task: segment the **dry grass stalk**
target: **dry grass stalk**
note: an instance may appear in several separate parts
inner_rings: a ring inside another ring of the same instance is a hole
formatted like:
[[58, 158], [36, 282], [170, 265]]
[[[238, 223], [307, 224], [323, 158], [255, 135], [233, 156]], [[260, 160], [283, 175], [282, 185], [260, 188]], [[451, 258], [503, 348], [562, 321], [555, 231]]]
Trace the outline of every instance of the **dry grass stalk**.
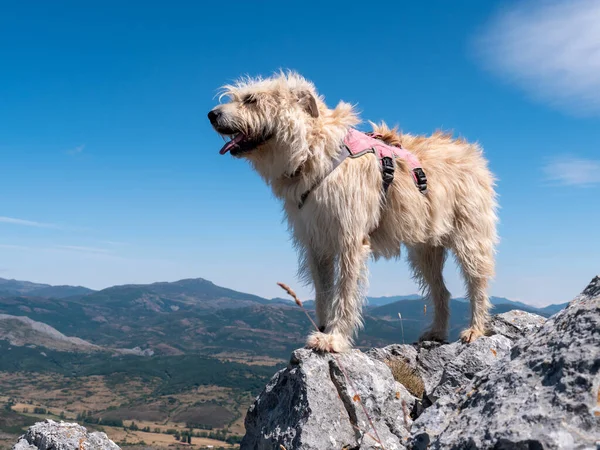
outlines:
[[[355, 393], [356, 393], [353, 399], [360, 404], [367, 419], [376, 436], [374, 437], [369, 433], [359, 429], [359, 428], [352, 424], [350, 424], [361, 432], [370, 437], [380, 445], [383, 450], [385, 450], [384, 446], [381, 440], [369, 414], [361, 400], [357, 390], [353, 382], [348, 375], [337, 354], [333, 353], [332, 354], [344, 376], [347, 382]], [[302, 303], [294, 291], [287, 284], [280, 282], [276, 283], [289, 295], [293, 298], [295, 302], [304, 312], [314, 327], [317, 332], [320, 332], [319, 328], [304, 307]]]
[[387, 359], [385, 362], [391, 370], [394, 379], [404, 386], [411, 394], [420, 399], [423, 395], [425, 388], [423, 381], [416, 371], [405, 362], [399, 359]]
[[297, 296], [295, 292], [287, 285], [284, 283], [278, 282], [277, 284], [289, 295], [293, 298], [295, 302], [302, 310], [308, 318], [316, 330], [319, 331], [318, 327], [312, 318], [308, 313], [304, 307], [303, 304]]

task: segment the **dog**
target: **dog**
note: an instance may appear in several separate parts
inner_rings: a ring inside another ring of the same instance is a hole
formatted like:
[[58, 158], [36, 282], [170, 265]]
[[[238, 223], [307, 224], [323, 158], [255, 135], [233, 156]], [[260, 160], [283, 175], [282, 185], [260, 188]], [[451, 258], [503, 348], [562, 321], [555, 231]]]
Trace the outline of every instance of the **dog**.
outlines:
[[347, 135], [360, 121], [353, 106], [342, 101], [333, 109], [328, 107], [311, 82], [294, 72], [277, 73], [268, 78], [247, 78], [222, 88], [219, 104], [207, 116], [217, 133], [230, 139], [220, 151], [248, 161], [283, 203], [285, 213], [300, 258], [300, 272], [307, 282], [314, 282], [318, 330], [308, 336], [307, 347], [326, 352], [344, 352], [352, 347], [354, 335], [362, 325], [362, 308], [366, 293], [368, 258], [398, 258], [403, 244], [415, 278], [434, 305], [433, 323], [420, 340], [447, 340], [450, 294], [444, 282], [442, 271], [448, 251], [452, 251], [462, 270], [471, 307], [471, 325], [461, 333], [461, 340], [468, 343], [484, 335], [491, 305], [487, 293], [488, 283], [493, 276], [497, 224], [495, 181], [479, 146], [440, 132], [427, 137], [401, 133], [383, 123], [372, 125], [377, 142], [405, 149], [418, 160], [427, 179], [427, 192], [417, 189], [410, 165], [400, 158], [395, 158], [393, 181], [383, 189], [381, 160], [372, 153], [340, 160]]

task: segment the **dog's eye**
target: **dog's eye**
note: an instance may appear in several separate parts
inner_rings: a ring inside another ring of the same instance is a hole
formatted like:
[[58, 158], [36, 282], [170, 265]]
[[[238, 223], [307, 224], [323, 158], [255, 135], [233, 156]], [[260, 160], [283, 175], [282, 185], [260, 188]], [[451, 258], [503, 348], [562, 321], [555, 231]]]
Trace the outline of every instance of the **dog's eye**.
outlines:
[[253, 95], [246, 95], [242, 100], [242, 104], [247, 105], [256, 103], [257, 100], [255, 96]]

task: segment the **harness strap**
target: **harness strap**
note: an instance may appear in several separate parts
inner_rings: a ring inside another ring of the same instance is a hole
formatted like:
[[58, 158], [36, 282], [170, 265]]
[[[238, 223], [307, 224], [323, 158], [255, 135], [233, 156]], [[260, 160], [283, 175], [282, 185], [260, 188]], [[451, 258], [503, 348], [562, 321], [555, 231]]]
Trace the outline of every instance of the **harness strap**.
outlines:
[[[427, 178], [417, 158], [410, 152], [400, 146], [390, 146], [381, 140], [381, 135], [373, 133], [362, 133], [354, 129], [350, 129], [345, 139], [340, 153], [327, 174], [313, 186], [302, 194], [298, 206], [299, 210], [303, 207], [310, 193], [320, 185], [324, 179], [328, 176], [349, 157], [353, 158], [357, 158], [369, 153], [373, 153], [377, 156], [381, 166], [382, 172], [382, 180], [384, 192], [386, 193], [394, 178], [395, 166], [395, 159], [400, 158], [406, 162], [410, 167], [413, 180], [416, 186], [423, 195], [427, 194]], [[370, 143], [365, 143], [364, 139], [370, 140]], [[373, 144], [374, 139], [380, 141]], [[363, 145], [367, 145], [366, 149]]]
[[372, 132], [362, 133], [356, 130], [350, 129], [346, 139], [352, 145], [359, 146], [370, 145], [375, 140], [382, 141], [373, 143], [375, 148], [375, 152], [379, 158], [382, 167], [384, 182], [384, 189], [387, 193], [387, 188], [392, 183], [394, 175], [394, 160], [399, 158], [409, 166], [413, 180], [420, 193], [426, 195], [428, 189], [426, 176], [417, 157], [399, 144], [393, 145], [383, 142], [383, 135]]
[[317, 188], [326, 177], [330, 174], [349, 157], [351, 153], [347, 146], [344, 145], [340, 153], [335, 161], [334, 161], [332, 166], [328, 173], [319, 181], [308, 190], [303, 193], [300, 198], [300, 201], [297, 208], [301, 209], [303, 207], [305, 202], [311, 191]]

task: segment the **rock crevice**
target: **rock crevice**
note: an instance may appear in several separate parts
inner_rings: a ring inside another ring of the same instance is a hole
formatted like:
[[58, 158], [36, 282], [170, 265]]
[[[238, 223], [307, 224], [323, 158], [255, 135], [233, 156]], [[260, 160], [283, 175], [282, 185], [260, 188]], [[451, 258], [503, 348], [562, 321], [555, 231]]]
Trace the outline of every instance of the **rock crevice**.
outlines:
[[348, 415], [348, 419], [350, 423], [355, 430], [356, 441], [359, 443], [358, 448], [362, 439], [362, 436], [358, 427], [358, 418], [355, 407], [355, 404], [349, 394], [344, 382], [339, 377], [343, 375], [339, 367], [335, 364], [334, 360], [329, 360], [329, 371], [330, 377], [337, 391], [339, 397], [344, 408]]

